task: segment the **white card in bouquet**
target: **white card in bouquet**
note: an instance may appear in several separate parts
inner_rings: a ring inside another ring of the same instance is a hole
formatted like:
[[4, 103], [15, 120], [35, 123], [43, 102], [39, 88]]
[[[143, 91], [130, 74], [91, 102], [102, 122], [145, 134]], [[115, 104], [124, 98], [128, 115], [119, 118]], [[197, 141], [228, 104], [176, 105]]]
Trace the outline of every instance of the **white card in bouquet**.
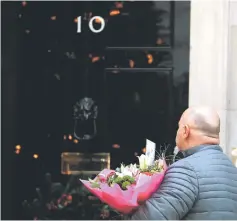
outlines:
[[155, 157], [156, 144], [153, 142], [147, 139], [146, 140], [146, 155], [148, 158], [148, 163], [147, 161], [148, 166], [150, 166], [154, 163]]

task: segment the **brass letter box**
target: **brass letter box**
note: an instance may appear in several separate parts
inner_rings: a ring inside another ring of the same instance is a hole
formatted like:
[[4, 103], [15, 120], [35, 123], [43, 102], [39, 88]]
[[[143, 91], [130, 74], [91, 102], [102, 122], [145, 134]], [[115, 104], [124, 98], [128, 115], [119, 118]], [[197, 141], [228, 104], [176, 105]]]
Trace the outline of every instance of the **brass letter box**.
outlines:
[[104, 168], [110, 169], [110, 153], [97, 153], [89, 154], [73, 152], [65, 152], [61, 154], [61, 173], [63, 174], [67, 174], [67, 175], [71, 174], [75, 175], [76, 174], [83, 174], [87, 175], [94, 174], [98, 174], [101, 170], [106, 169]]

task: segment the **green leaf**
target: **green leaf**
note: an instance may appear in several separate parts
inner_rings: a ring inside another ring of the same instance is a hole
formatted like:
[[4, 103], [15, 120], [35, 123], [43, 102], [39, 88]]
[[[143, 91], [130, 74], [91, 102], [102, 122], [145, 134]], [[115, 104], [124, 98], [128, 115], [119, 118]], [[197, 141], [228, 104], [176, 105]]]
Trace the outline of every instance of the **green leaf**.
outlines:
[[63, 209], [63, 207], [60, 203], [58, 206], [59, 209]]
[[94, 182], [95, 183], [91, 183], [91, 187], [94, 188], [100, 188], [100, 185], [99, 184]]
[[100, 184], [93, 180], [89, 178], [90, 179], [88, 179], [91, 184], [91, 187], [94, 188], [100, 188]]
[[109, 209], [111, 208], [107, 205], [105, 205], [104, 204], [103, 209]]
[[90, 183], [94, 183], [95, 181], [89, 178], [90, 179], [88, 179]]

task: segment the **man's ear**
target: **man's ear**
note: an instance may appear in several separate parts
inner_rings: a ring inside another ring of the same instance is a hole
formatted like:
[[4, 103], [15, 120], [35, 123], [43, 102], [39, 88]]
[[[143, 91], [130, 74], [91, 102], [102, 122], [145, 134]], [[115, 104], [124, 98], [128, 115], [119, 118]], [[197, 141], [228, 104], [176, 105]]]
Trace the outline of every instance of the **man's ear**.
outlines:
[[185, 125], [184, 128], [184, 136], [186, 139], [189, 135], [190, 131], [190, 129], [188, 125]]

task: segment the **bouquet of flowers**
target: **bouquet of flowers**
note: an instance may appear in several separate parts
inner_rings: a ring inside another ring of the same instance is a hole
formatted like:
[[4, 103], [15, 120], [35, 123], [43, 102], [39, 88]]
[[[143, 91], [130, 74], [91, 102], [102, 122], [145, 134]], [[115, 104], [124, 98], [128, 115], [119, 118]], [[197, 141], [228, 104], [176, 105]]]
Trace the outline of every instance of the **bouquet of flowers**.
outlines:
[[155, 154], [155, 150], [153, 147], [151, 151], [147, 151], [145, 156], [143, 153], [139, 158], [139, 165], [133, 164], [126, 166], [121, 163], [121, 167], [114, 170], [105, 169], [100, 172], [93, 180], [89, 179], [88, 181], [82, 179], [81, 181], [88, 190], [102, 201], [107, 204], [112, 208], [124, 214], [128, 214], [138, 207], [140, 203], [150, 198], [153, 193], [158, 189], [160, 185], [163, 180], [166, 168], [167, 167], [164, 159], [162, 158], [154, 160]]

